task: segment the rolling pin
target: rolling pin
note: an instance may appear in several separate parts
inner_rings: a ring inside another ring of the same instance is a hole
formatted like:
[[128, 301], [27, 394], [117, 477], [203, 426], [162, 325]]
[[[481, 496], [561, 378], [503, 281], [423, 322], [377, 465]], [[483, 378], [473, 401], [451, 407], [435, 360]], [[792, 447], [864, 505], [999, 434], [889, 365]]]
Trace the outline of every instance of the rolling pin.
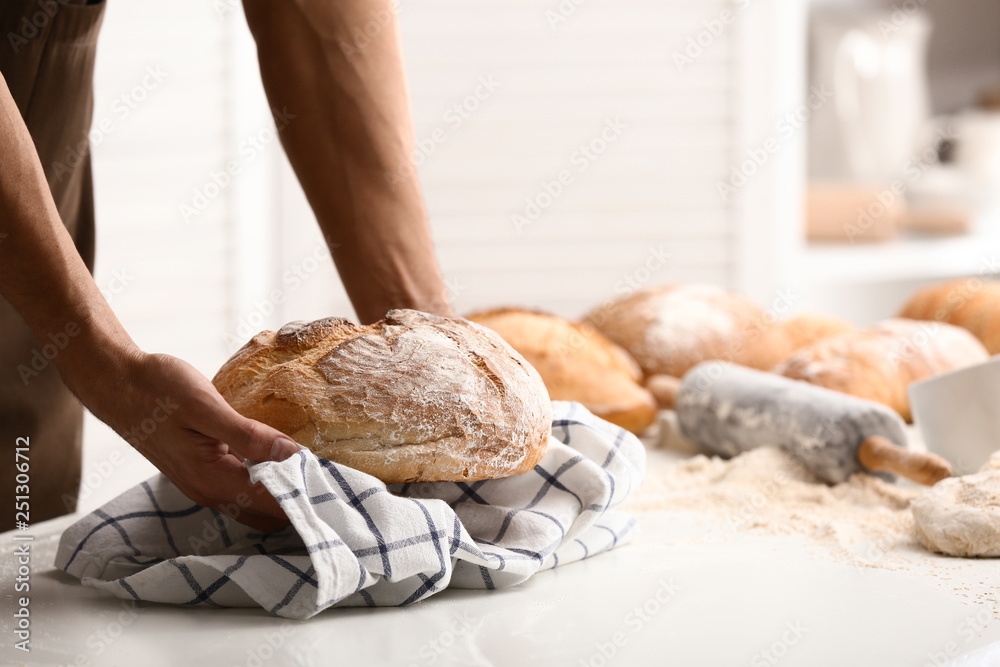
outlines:
[[842, 483], [856, 472], [868, 472], [892, 479], [889, 474], [896, 474], [925, 485], [931, 485], [951, 475], [950, 465], [943, 459], [933, 454], [908, 450], [903, 421], [896, 412], [880, 404], [803, 382], [725, 362], [711, 361], [699, 364], [688, 371], [678, 384], [674, 402], [681, 433], [704, 452], [727, 458], [763, 445], [777, 445], [797, 458], [817, 477], [828, 484]]

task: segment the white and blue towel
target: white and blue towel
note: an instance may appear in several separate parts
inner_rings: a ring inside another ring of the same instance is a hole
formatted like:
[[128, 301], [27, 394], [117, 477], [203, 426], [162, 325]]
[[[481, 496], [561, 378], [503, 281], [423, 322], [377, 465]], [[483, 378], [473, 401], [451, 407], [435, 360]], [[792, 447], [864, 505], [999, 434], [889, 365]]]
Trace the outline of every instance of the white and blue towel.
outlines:
[[386, 485], [370, 475], [317, 457], [306, 449], [284, 462], [265, 462], [250, 467], [251, 479], [262, 482], [280, 503], [293, 525], [266, 535], [234, 521], [221, 512], [196, 505], [162, 475], [143, 482], [72, 525], [62, 536], [55, 564], [89, 585], [121, 598], [191, 605], [260, 607], [285, 618], [306, 619], [331, 606], [392, 606], [417, 602], [448, 587], [488, 589], [517, 585], [538, 571], [570, 563], [614, 548], [633, 537], [635, 518], [611, 508], [623, 501], [643, 480], [646, 451], [635, 436], [596, 417], [577, 403], [553, 402], [554, 418], [547, 454], [532, 471], [512, 477], [484, 481]]

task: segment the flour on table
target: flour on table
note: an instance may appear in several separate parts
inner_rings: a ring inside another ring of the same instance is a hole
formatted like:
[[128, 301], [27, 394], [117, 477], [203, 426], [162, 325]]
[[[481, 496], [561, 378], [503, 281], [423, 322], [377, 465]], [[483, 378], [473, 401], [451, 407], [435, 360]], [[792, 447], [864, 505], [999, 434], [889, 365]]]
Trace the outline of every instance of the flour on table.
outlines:
[[803, 465], [778, 447], [761, 447], [727, 460], [699, 455], [674, 464], [649, 469], [645, 483], [629, 502], [628, 509], [636, 512], [680, 510], [722, 514], [731, 529], [772, 534], [802, 534], [849, 551], [853, 543], [867, 539], [889, 548], [913, 543], [912, 531], [913, 521], [907, 509], [910, 501], [919, 491], [893, 485], [873, 476], [862, 474], [852, 476], [847, 482], [831, 487], [819, 481]]

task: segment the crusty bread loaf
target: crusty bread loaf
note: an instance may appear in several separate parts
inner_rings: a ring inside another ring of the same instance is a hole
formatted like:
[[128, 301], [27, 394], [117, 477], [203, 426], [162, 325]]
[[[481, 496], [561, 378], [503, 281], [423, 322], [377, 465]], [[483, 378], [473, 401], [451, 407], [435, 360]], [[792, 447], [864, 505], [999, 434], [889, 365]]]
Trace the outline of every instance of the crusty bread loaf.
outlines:
[[598, 307], [586, 315], [585, 320], [633, 356], [647, 376], [659, 374], [681, 377], [687, 370], [701, 361], [717, 359], [726, 360], [760, 369], [770, 368], [787, 354], [787, 344], [778, 342], [771, 334], [773, 317], [768, 317], [764, 310], [745, 295], [710, 285], [664, 285], [645, 289]]
[[787, 337], [789, 354], [799, 349], [823, 339], [858, 330], [855, 326], [849, 322], [840, 318], [824, 314], [807, 312], [799, 314], [778, 322], [775, 329], [780, 330], [781, 334]]
[[638, 383], [642, 376], [640, 368], [631, 356], [588, 325], [569, 321], [553, 315], [520, 309], [506, 308], [471, 314], [467, 318], [495, 330], [538, 371], [552, 399], [578, 401], [598, 416], [636, 433], [645, 431], [656, 419], [657, 407], [653, 397]]
[[551, 405], [539, 374], [495, 333], [474, 323], [408, 310], [393, 310], [381, 321], [362, 327], [340, 318], [290, 323], [277, 332], [263, 331], [225, 363], [212, 382], [237, 412], [275, 427], [321, 456], [371, 474], [388, 483], [475, 480], [508, 476], [529, 471], [545, 453], [551, 426]]
[[894, 319], [884, 321], [870, 328], [820, 340], [801, 349], [776, 367], [774, 371], [786, 376], [884, 404], [897, 411], [907, 421], [912, 420], [906, 388], [911, 382], [986, 360], [989, 355], [977, 339], [965, 330], [945, 323]]
[[945, 322], [967, 329], [982, 342], [991, 355], [1000, 353], [1000, 282], [976, 277], [945, 282], [925, 287], [912, 296], [900, 313], [900, 317], [921, 320], [933, 320]]

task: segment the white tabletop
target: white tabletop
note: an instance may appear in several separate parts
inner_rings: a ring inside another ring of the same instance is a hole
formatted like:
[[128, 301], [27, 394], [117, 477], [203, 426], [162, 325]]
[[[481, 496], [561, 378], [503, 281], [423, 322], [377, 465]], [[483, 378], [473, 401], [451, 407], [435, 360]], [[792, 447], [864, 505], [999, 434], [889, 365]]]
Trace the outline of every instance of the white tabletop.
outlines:
[[[718, 517], [662, 510], [640, 514], [641, 533], [633, 543], [595, 558], [537, 575], [517, 588], [487, 592], [450, 590], [408, 608], [329, 610], [306, 622], [287, 621], [258, 610], [173, 607], [130, 603], [106, 597], [51, 567], [60, 532], [76, 518], [66, 517], [32, 527], [31, 653], [14, 650], [11, 617], [15, 563], [13, 533], [0, 534], [5, 609], [0, 617], [2, 664], [57, 665], [318, 665], [339, 664], [402, 665], [558, 665], [602, 667], [606, 665], [895, 666], [941, 665], [995, 642], [992, 659], [981, 654], [955, 665], [1000, 665], [1000, 610], [997, 605], [1000, 560], [949, 559], [948, 576], [940, 576], [942, 556], [915, 554], [929, 563], [926, 573], [918, 566], [902, 571], [862, 568], [839, 562], [823, 546], [798, 535], [751, 535], [711, 525]], [[651, 451], [650, 466], [664, 465], [669, 454]]]

